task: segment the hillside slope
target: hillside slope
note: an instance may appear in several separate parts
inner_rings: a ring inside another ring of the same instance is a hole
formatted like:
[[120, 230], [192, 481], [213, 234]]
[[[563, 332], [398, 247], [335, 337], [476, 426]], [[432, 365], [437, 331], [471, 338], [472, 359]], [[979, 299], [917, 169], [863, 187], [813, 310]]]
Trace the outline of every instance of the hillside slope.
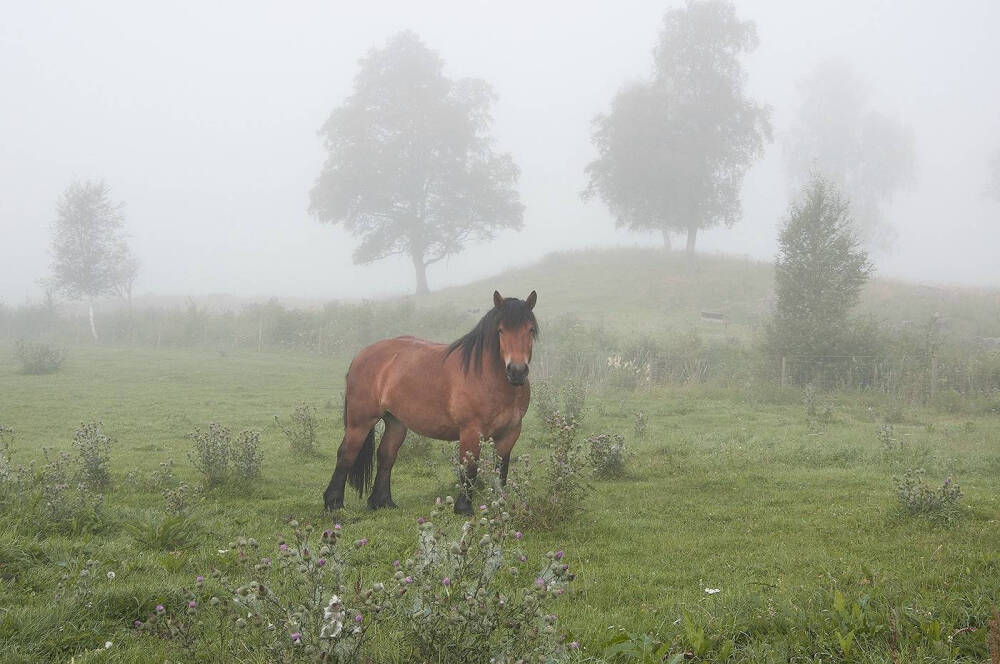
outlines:
[[[525, 297], [532, 289], [539, 291], [538, 314], [542, 320], [556, 321], [564, 313], [622, 331], [655, 332], [696, 329], [710, 336], [721, 334], [746, 336], [767, 317], [773, 299], [773, 265], [738, 257], [710, 255], [689, 259], [682, 253], [648, 249], [610, 249], [552, 254], [534, 264], [461, 286], [444, 289], [418, 299], [418, 306], [450, 305], [470, 313], [483, 312], [490, 304], [493, 289], [509, 296]], [[892, 327], [917, 327], [925, 325], [935, 314], [942, 318], [945, 331], [963, 338], [1000, 337], [1000, 290], [924, 285], [875, 278], [865, 289], [858, 311]], [[705, 319], [701, 312], [723, 314], [723, 324]]]

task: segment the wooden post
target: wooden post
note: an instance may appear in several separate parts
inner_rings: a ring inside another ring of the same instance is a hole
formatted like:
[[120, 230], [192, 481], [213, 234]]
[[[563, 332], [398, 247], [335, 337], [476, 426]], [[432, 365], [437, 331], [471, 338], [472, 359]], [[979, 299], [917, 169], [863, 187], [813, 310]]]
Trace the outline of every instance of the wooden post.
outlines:
[[932, 354], [931, 359], [930, 393], [930, 397], [933, 399], [935, 395], [936, 391], [937, 375], [937, 363], [936, 354]]
[[784, 356], [782, 356], [781, 361], [781, 377], [780, 384], [782, 388], [786, 387], [787, 377], [787, 358]]

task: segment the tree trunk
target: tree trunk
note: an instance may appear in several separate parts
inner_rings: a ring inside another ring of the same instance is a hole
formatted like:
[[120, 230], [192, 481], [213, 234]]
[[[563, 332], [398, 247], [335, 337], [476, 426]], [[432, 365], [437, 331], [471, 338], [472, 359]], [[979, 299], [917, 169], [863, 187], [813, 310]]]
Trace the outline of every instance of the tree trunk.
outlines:
[[670, 232], [666, 229], [662, 229], [661, 231], [663, 239], [664, 247], [665, 251], [669, 251], [672, 249], [671, 242]]
[[412, 257], [416, 278], [416, 294], [420, 295], [429, 293], [426, 276], [426, 266], [423, 260], [423, 256], [413, 252]]
[[698, 227], [696, 226], [690, 226], [687, 233], [686, 252], [689, 257], [694, 255], [696, 243]]
[[90, 327], [93, 339], [96, 341], [98, 340], [98, 335], [95, 324], [93, 303], [92, 299], [88, 301], [89, 319]]

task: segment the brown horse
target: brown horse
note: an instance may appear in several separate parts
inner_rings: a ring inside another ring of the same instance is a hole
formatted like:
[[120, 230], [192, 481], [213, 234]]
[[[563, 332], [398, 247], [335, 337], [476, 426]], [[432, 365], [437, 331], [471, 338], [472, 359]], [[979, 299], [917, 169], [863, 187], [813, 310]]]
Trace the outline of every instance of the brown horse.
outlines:
[[[511, 450], [519, 437], [522, 419], [530, 402], [530, 386], [527, 378], [534, 339], [539, 329], [533, 311], [538, 296], [533, 290], [526, 300], [504, 298], [494, 291], [494, 306], [471, 331], [450, 345], [435, 343], [408, 336], [379, 341], [361, 350], [351, 363], [346, 378], [344, 418], [345, 436], [338, 451], [336, 468], [323, 497], [326, 509], [341, 509], [347, 480], [360, 496], [371, 487], [368, 503], [371, 508], [396, 507], [391, 497], [390, 480], [393, 463], [409, 429], [431, 438], [460, 443], [463, 489], [455, 503], [456, 513], [471, 514], [470, 490], [475, 478], [481, 438], [493, 438], [501, 462], [500, 479], [505, 482]], [[371, 481], [375, 452], [375, 424], [381, 419], [386, 424], [378, 449], [378, 468], [372, 488]]]

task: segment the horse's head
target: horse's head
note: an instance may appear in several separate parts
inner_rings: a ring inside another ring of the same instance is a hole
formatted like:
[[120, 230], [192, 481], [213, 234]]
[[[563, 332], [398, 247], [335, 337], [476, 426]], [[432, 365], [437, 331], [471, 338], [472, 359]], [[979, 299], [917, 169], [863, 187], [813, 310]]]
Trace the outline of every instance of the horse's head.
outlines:
[[527, 377], [532, 354], [533, 341], [537, 334], [537, 323], [532, 310], [537, 300], [537, 293], [533, 290], [525, 301], [514, 298], [503, 298], [498, 291], [494, 291], [494, 306], [498, 315], [497, 331], [500, 356], [504, 363], [507, 379], [513, 385], [518, 386], [523, 385]]

